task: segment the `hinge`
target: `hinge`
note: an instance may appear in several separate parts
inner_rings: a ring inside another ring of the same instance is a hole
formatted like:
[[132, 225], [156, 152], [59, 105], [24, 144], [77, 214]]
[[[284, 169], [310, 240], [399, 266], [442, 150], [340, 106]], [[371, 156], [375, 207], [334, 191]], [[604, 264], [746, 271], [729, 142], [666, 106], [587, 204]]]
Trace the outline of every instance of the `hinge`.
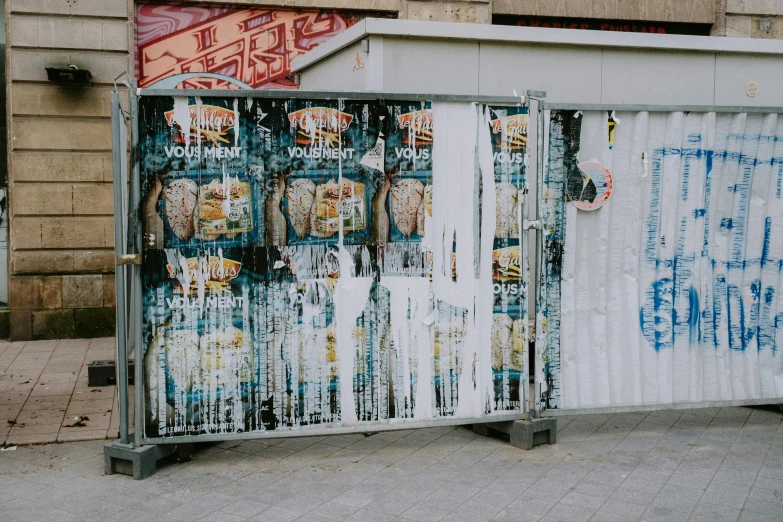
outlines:
[[523, 223], [523, 229], [526, 230], [534, 229], [538, 230], [542, 230], [543, 228], [543, 224], [541, 220], [524, 220]]
[[119, 266], [120, 265], [142, 265], [142, 258], [141, 254], [124, 254], [120, 255], [115, 255], [115, 264]]

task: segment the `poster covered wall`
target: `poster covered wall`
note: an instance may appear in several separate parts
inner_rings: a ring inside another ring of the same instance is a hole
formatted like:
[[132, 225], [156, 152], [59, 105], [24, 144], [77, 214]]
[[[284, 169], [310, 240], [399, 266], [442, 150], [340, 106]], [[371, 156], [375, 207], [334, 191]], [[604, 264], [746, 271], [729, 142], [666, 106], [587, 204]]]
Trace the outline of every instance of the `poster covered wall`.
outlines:
[[526, 411], [527, 291], [525, 253], [520, 246], [521, 204], [526, 194], [526, 107], [488, 107], [466, 103], [258, 98], [142, 97], [140, 104], [140, 164], [143, 198], [143, 323], [146, 429], [147, 437], [276, 431], [322, 426], [345, 426], [515, 414]]

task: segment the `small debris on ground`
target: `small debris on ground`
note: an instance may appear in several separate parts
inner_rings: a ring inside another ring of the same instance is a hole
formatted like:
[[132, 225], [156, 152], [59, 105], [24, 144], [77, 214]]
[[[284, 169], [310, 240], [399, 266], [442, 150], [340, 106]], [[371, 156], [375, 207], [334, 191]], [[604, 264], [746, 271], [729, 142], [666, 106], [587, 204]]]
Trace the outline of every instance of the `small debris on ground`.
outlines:
[[85, 427], [88, 425], [83, 421], [89, 421], [89, 417], [85, 416], [78, 416], [74, 417], [74, 423], [69, 425], [65, 425], [62, 427]]

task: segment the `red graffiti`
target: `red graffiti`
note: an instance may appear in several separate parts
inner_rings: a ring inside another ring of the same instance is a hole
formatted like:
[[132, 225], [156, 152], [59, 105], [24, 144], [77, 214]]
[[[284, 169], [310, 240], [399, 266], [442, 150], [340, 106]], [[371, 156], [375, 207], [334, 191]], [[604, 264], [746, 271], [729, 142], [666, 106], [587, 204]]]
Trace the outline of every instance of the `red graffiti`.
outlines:
[[[140, 86], [144, 87], [171, 75], [194, 72], [207, 72], [231, 76], [256, 88], [297, 88], [291, 77], [291, 61], [359, 21], [364, 16], [328, 11], [300, 11], [280, 9], [245, 9], [239, 10], [217, 7], [166, 6], [142, 4], [136, 7], [137, 78]], [[180, 84], [179, 88], [232, 88], [226, 82], [207, 78], [199, 78]]]

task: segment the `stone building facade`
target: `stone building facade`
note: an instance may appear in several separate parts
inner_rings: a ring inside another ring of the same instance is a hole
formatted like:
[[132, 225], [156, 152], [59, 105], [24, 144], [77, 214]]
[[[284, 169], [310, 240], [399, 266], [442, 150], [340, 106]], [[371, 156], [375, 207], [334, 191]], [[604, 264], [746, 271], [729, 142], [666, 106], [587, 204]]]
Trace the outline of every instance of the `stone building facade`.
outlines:
[[[8, 214], [10, 218], [9, 275], [9, 307], [4, 324], [0, 319], [0, 336], [19, 340], [113, 335], [115, 316], [111, 139], [109, 95], [115, 77], [123, 71], [136, 71], [134, 16], [138, 9], [132, 0], [9, 0], [5, 2], [7, 26], [7, 104], [9, 123], [9, 187]], [[419, 0], [282, 0], [274, 8], [335, 10], [411, 19], [489, 24], [501, 16], [541, 17], [549, 20], [589, 19], [619, 21], [636, 21], [702, 25], [714, 36], [762, 38], [783, 38], [783, 0], [508, 0], [437, 1]], [[73, 88], [48, 82], [47, 67], [72, 65], [92, 71], [93, 86]], [[222, 0], [220, 7], [264, 7], [268, 2]], [[193, 0], [183, 5], [210, 6], [215, 3]]]

